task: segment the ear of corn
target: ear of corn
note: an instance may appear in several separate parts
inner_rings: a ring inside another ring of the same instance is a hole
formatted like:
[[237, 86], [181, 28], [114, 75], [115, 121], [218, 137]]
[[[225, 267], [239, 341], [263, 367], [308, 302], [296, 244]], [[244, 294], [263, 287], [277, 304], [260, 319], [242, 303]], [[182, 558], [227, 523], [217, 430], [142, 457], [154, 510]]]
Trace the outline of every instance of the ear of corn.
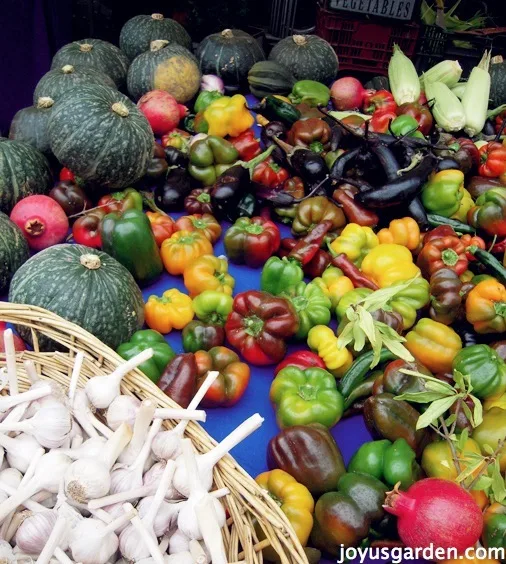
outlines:
[[395, 100], [398, 105], [418, 101], [421, 91], [419, 78], [415, 68], [412, 62], [402, 51], [397, 44], [394, 44], [393, 50], [393, 54], [390, 60], [388, 70], [388, 75], [390, 84], [390, 88]]
[[462, 99], [462, 104], [464, 109], [466, 121], [464, 129], [467, 134], [472, 137], [478, 134], [483, 128], [487, 118], [487, 114], [491, 83], [489, 69], [491, 55], [486, 50], [480, 62], [473, 70], [469, 77]]
[[457, 131], [463, 129], [466, 124], [466, 117], [462, 104], [455, 94], [444, 84], [440, 82], [429, 82], [425, 81], [425, 92], [428, 101], [433, 103], [432, 110], [433, 115], [438, 125], [448, 132]]
[[441, 82], [445, 84], [450, 88], [454, 87], [460, 80], [462, 73], [462, 69], [458, 61], [454, 60], [444, 60], [427, 70], [420, 79], [421, 86], [423, 87], [423, 81], [426, 80], [430, 82]]
[[451, 90], [461, 101], [467, 85], [467, 82], [459, 82], [459, 83], [452, 87]]

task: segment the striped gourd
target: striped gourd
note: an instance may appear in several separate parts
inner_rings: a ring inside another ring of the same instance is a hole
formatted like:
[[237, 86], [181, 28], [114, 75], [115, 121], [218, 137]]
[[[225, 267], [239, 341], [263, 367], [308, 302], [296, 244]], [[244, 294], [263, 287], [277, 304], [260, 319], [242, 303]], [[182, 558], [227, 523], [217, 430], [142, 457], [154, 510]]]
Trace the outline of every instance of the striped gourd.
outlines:
[[154, 139], [150, 125], [138, 108], [124, 95], [109, 87], [97, 85], [82, 85], [66, 92], [54, 106], [48, 125], [48, 131], [51, 149], [58, 160], [86, 182], [100, 186], [104, 189], [125, 187], [133, 183], [144, 175], [152, 155]]
[[52, 156], [47, 130], [47, 126], [54, 102], [53, 98], [47, 97], [42, 97], [37, 100], [37, 103], [32, 106], [21, 109], [15, 115], [11, 123], [9, 134], [9, 138], [25, 142], [31, 145], [48, 157]]
[[[106, 253], [80, 245], [63, 244], [47, 248], [31, 258], [18, 269], [12, 280], [9, 295], [9, 301], [16, 303], [35, 305], [46, 309], [84, 328], [115, 350], [121, 343], [129, 340], [132, 334], [142, 326], [144, 319], [142, 294], [134, 279], [127, 269]], [[52, 345], [46, 340], [41, 343], [46, 350]], [[28, 332], [22, 335], [25, 339], [31, 337]]]
[[4, 214], [0, 211], [0, 299], [6, 291], [7, 292], [11, 279], [20, 266], [29, 259], [29, 249], [26, 241], [20, 228]]

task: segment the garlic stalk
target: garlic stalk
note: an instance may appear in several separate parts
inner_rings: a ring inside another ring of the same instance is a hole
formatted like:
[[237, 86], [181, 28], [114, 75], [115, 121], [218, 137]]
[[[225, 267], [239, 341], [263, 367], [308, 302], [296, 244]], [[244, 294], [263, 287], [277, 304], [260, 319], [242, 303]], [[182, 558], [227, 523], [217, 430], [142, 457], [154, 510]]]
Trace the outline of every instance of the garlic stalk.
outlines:
[[62, 544], [67, 531], [67, 521], [65, 517], [59, 516], [46, 543], [37, 560], [37, 564], [49, 564], [50, 560], [54, 553], [56, 548]]
[[110, 374], [105, 376], [96, 376], [92, 378], [86, 383], [85, 390], [90, 402], [98, 409], [106, 409], [120, 393], [120, 384], [123, 377], [139, 365], [148, 360], [153, 356], [153, 349], [150, 348], [143, 351], [134, 357], [122, 364]]
[[60, 564], [76, 564], [58, 547], [54, 550], [54, 555], [57, 560]]
[[111, 482], [110, 471], [120, 453], [128, 443], [131, 437], [131, 429], [127, 424], [123, 424], [107, 442], [103, 449], [103, 453], [98, 458], [82, 458], [75, 461], [69, 466], [65, 474], [65, 493], [71, 499], [80, 503], [87, 503], [88, 500], [104, 496], [109, 492]]
[[3, 336], [4, 346], [6, 358], [7, 371], [9, 386], [9, 392], [11, 396], [13, 396], [19, 393], [16, 366], [16, 355], [12, 329], [5, 330]]
[[0, 504], [0, 522], [2, 522], [8, 514], [35, 494], [42, 490], [46, 490], [52, 493], [57, 493], [59, 485], [71, 463], [70, 458], [63, 454], [51, 451], [41, 457], [38, 464], [34, 475], [27, 484], [23, 488], [19, 488], [14, 495], [10, 497], [4, 502]]
[[145, 440], [144, 445], [131, 465], [127, 466], [120, 464], [116, 465], [111, 473], [111, 486], [110, 491], [112, 494], [130, 490], [134, 488], [142, 486], [143, 482], [143, 472], [144, 466], [151, 452], [151, 444], [154, 437], [159, 430], [162, 424], [161, 420], [158, 419], [153, 421], [152, 425]]
[[[207, 491], [211, 489], [213, 481], [213, 471], [214, 467], [222, 457], [243, 440], [260, 427], [264, 420], [258, 413], [248, 418], [212, 449], [204, 454], [197, 456], [198, 473], [202, 487]], [[189, 496], [188, 477], [183, 458], [180, 455], [176, 460], [176, 470], [174, 476], [173, 485], [182, 495]]]
[[128, 501], [136, 500], [141, 497], [153, 495], [156, 488], [154, 485], [147, 485], [124, 492], [113, 494], [90, 500], [88, 503], [88, 510], [95, 510]]
[[182, 458], [188, 479], [189, 493], [187, 501], [183, 503], [178, 516], [178, 527], [189, 539], [201, 540], [203, 536], [196, 518], [196, 510], [197, 504], [206, 498], [211, 499], [220, 523], [225, 523], [225, 513], [222, 504], [210, 495], [202, 484], [202, 480], [198, 470], [197, 461], [190, 439], [183, 439], [182, 444]]
[[7, 530], [5, 534], [2, 538], [8, 542], [10, 542], [15, 535], [19, 527], [27, 516], [27, 511], [22, 511], [20, 512], [15, 512]]
[[137, 412], [134, 425], [132, 438], [129, 444], [121, 454], [118, 460], [124, 464], [129, 465], [134, 463], [142, 449], [148, 435], [150, 425], [153, 419], [153, 415], [155, 411], [155, 404], [150, 400], [144, 400], [141, 404]]
[[0, 396], [0, 412], [5, 412], [17, 405], [22, 403], [29, 402], [42, 398], [51, 394], [52, 393], [52, 389], [50, 385], [45, 384], [35, 389], [32, 389], [26, 392], [16, 394], [15, 396]]
[[[152, 449], [155, 457], [161, 460], [168, 460], [174, 458], [180, 454], [180, 443], [189, 422], [182, 420], [171, 430], [161, 432], [153, 441]], [[188, 405], [188, 410], [193, 410], [197, 408], [207, 392], [220, 373], [216, 371], [209, 371], [206, 378]]]
[[66, 449], [59, 449], [59, 451], [65, 454], [74, 460], [77, 460], [81, 458], [93, 458], [101, 455], [107, 442], [105, 438], [101, 436], [94, 437], [91, 437], [82, 443], [81, 447]]
[[[0, 433], [0, 446], [4, 448], [6, 452], [7, 461], [11, 467], [16, 469], [23, 473], [27, 470], [34, 455], [41, 448], [39, 443], [33, 436], [23, 433], [14, 438], [8, 436]], [[23, 394], [19, 394], [16, 398]]]
[[221, 529], [225, 523], [220, 521], [220, 517], [216, 511], [216, 504], [212, 503], [212, 497], [203, 497], [197, 504], [195, 508], [198, 524], [207, 548], [210, 553], [212, 564], [227, 564], [227, 559], [224, 547]]
[[31, 417], [37, 413], [41, 408], [51, 406], [55, 404], [59, 405], [61, 404], [70, 410], [70, 406], [66, 397], [64, 389], [59, 383], [52, 381], [44, 380], [40, 380], [31, 385], [29, 392], [50, 386], [51, 390], [51, 394], [32, 401], [27, 408], [25, 414], [25, 418]]
[[70, 414], [67, 408], [62, 404], [56, 402], [48, 406], [43, 406], [34, 416], [29, 419], [17, 422], [4, 422], [0, 423], [0, 432], [20, 431], [34, 436], [41, 446], [51, 449], [60, 447], [71, 430], [71, 423]]
[[32, 360], [26, 360], [24, 361], [25, 371], [27, 376], [32, 384], [36, 382], [40, 381], [40, 379], [36, 369], [35, 364]]
[[189, 551], [193, 558], [196, 564], [208, 564], [212, 561], [208, 557], [205, 550], [203, 549], [201, 543], [193, 539], [189, 543]]
[[[133, 396], [119, 395], [113, 400], [108, 409], [106, 415], [107, 425], [114, 431], [124, 422], [126, 422], [134, 428], [134, 437], [135, 435], [135, 424], [138, 410], [141, 404], [140, 400]], [[135, 441], [133, 438], [131, 442]]]
[[78, 389], [75, 393], [72, 408], [72, 414], [86, 434], [90, 437], [98, 437], [98, 432], [92, 424], [89, 418], [91, 412], [89, 408], [89, 402], [85, 392], [83, 389]]
[[80, 351], [77, 353], [75, 358], [68, 391], [68, 396], [70, 404], [72, 407], [74, 399], [78, 381], [84, 359], [84, 353]]
[[155, 410], [154, 417], [162, 419], [168, 419], [186, 421], [193, 421], [206, 422], [206, 412], [202, 410], [198, 410], [177, 408], [159, 408]]

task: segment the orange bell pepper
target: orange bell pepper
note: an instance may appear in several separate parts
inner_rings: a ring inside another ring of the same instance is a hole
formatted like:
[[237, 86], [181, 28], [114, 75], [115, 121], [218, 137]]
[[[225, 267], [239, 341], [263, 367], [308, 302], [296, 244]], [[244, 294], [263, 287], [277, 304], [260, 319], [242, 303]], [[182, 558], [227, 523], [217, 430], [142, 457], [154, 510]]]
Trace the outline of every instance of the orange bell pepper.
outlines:
[[213, 255], [203, 255], [190, 263], [184, 270], [184, 283], [193, 298], [194, 297], [206, 290], [212, 290], [224, 293], [231, 296], [235, 285], [235, 280], [228, 272], [228, 262], [225, 258], [217, 257]]
[[392, 220], [387, 228], [381, 229], [378, 233], [378, 239], [381, 244], [397, 244], [406, 247], [410, 250], [413, 251], [417, 249], [420, 243], [420, 230], [417, 222], [412, 217], [404, 217], [404, 218]]
[[197, 258], [203, 255], [212, 255], [213, 250], [212, 244], [204, 234], [198, 231], [192, 232], [184, 230], [175, 233], [169, 238], [162, 243], [161, 252], [162, 260], [166, 270], [173, 275], [178, 275], [183, 274], [187, 266]]
[[177, 220], [175, 224], [178, 230], [184, 230], [192, 232], [201, 232], [208, 238], [211, 243], [215, 243], [220, 237], [222, 230], [220, 225], [213, 215], [205, 213], [203, 214], [192, 214], [194, 215], [183, 216]]
[[462, 342], [460, 337], [452, 328], [428, 318], [422, 318], [406, 336], [406, 348], [412, 353], [416, 360], [421, 363], [434, 373], [443, 373], [452, 372], [452, 366], [453, 360], [462, 347]]
[[467, 557], [466, 556], [462, 556], [459, 558], [441, 561], [438, 561], [438, 564], [500, 564], [500, 561], [495, 559], [487, 559], [489, 558], [483, 559], [484, 558], [479, 559], [473, 551], [473, 554]]
[[164, 292], [162, 296], [151, 295], [145, 305], [145, 321], [149, 328], [157, 331], [163, 334], [167, 334], [173, 329], [182, 329], [193, 319], [194, 315], [192, 304], [192, 299], [187, 295], [174, 288]]
[[482, 281], [473, 288], [469, 294], [466, 301], [466, 318], [469, 323], [473, 324], [474, 330], [478, 333], [502, 333], [506, 331], [506, 290], [505, 286], [493, 278]]
[[157, 244], [159, 248], [164, 240], [170, 238], [177, 229], [174, 220], [168, 215], [157, 212], [148, 211], [146, 214], [150, 222], [151, 228]]

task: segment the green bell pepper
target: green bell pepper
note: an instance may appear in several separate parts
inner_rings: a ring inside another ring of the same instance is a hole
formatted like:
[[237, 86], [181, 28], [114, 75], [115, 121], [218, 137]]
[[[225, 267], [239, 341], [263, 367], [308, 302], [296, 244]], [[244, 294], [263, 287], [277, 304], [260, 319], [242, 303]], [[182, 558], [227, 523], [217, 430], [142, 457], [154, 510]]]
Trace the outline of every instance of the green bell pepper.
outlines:
[[313, 423], [319, 423], [329, 428], [335, 425], [341, 417], [343, 412], [343, 399], [341, 394], [338, 390], [334, 376], [324, 369], [318, 368], [308, 368], [304, 370], [294, 366], [287, 366], [279, 372], [271, 384], [270, 393], [270, 399], [275, 404], [277, 421], [281, 429], [295, 425], [307, 425]]
[[427, 211], [432, 214], [436, 214], [445, 217], [450, 217], [458, 211], [464, 194], [464, 175], [460, 170], [452, 169], [447, 169], [439, 172], [432, 176], [422, 189], [421, 196], [422, 203]]
[[316, 284], [312, 283], [299, 282], [298, 284], [289, 287], [279, 295], [288, 299], [292, 304], [297, 313], [299, 320], [299, 329], [295, 336], [298, 339], [305, 339], [311, 328], [317, 325], [328, 325], [331, 318], [331, 301]]
[[494, 502], [484, 511], [484, 527], [482, 535], [482, 542], [486, 548], [501, 548], [506, 549], [506, 508], [502, 503]]
[[397, 136], [406, 136], [413, 137], [424, 138], [423, 134], [418, 130], [419, 124], [417, 120], [413, 117], [409, 115], [400, 115], [392, 121], [390, 128], [393, 134]]
[[313, 107], [320, 105], [327, 106], [330, 99], [330, 89], [325, 85], [319, 82], [312, 80], [301, 80], [294, 85], [291, 93], [289, 96], [290, 101], [296, 105], [303, 103]]
[[197, 140], [191, 145], [189, 153], [189, 165], [188, 170], [191, 176], [206, 186], [211, 186], [222, 173], [233, 165], [239, 159], [239, 154], [235, 147], [229, 142], [217, 136], [209, 136], [205, 138]]
[[362, 444], [352, 457], [348, 466], [348, 472], [356, 472], [368, 474], [380, 480], [383, 478], [384, 459], [386, 450], [392, 445], [391, 441], [385, 439], [381, 440], [371, 441]]
[[202, 350], [207, 351], [214, 347], [223, 345], [225, 340], [225, 334], [224, 327], [210, 323], [205, 323], [201, 321], [194, 320], [185, 326], [182, 332], [183, 351], [193, 353]]
[[224, 95], [217, 91], [201, 91], [195, 102], [194, 108], [194, 112], [197, 113], [202, 112], [212, 103]]
[[[426, 306], [430, 300], [430, 287], [429, 283], [426, 279], [419, 277], [413, 281], [408, 287], [395, 295], [388, 303], [394, 312], [399, 313], [403, 319], [403, 330], [411, 328], [414, 324], [416, 320], [418, 310]], [[393, 283], [391, 287], [402, 285], [404, 281]]]
[[148, 217], [141, 210], [131, 209], [121, 214], [114, 212], [106, 215], [102, 220], [101, 227], [102, 250], [110, 255], [127, 268], [139, 284], [146, 284], [152, 281], [163, 272], [163, 265], [158, 247], [155, 240]]
[[281, 258], [272, 256], [265, 264], [262, 270], [261, 279], [261, 290], [268, 292], [274, 295], [279, 295], [287, 288], [295, 285], [303, 280], [304, 274], [301, 266], [298, 261], [289, 259], [285, 257]]
[[355, 473], [346, 473], [340, 477], [337, 488], [339, 492], [348, 496], [355, 501], [364, 515], [373, 522], [380, 520], [384, 515], [383, 505], [385, 501], [385, 496], [388, 490], [385, 484], [378, 479], [370, 475]]
[[233, 298], [225, 293], [213, 290], [205, 290], [193, 299], [193, 308], [197, 318], [206, 323], [222, 326], [225, 324], [227, 318], [233, 307]]
[[373, 292], [370, 288], [357, 288], [348, 292], [340, 299], [336, 308], [336, 314], [339, 322], [338, 333], [341, 333], [349, 321], [348, 317], [346, 316], [346, 312], [349, 307], [357, 304]]
[[492, 396], [498, 396], [506, 391], [506, 364], [494, 349], [485, 344], [478, 344], [465, 347], [455, 357], [452, 365], [453, 369], [470, 377], [473, 389], [472, 393], [482, 400]]
[[168, 363], [175, 357], [175, 353], [172, 348], [165, 340], [159, 332], [148, 329], [146, 330], [140, 330], [134, 333], [129, 341], [120, 345], [116, 351], [124, 360], [129, 360], [143, 351], [149, 348], [153, 349], [153, 356], [148, 360], [139, 365], [139, 369], [152, 381], [156, 384], [160, 378]]

